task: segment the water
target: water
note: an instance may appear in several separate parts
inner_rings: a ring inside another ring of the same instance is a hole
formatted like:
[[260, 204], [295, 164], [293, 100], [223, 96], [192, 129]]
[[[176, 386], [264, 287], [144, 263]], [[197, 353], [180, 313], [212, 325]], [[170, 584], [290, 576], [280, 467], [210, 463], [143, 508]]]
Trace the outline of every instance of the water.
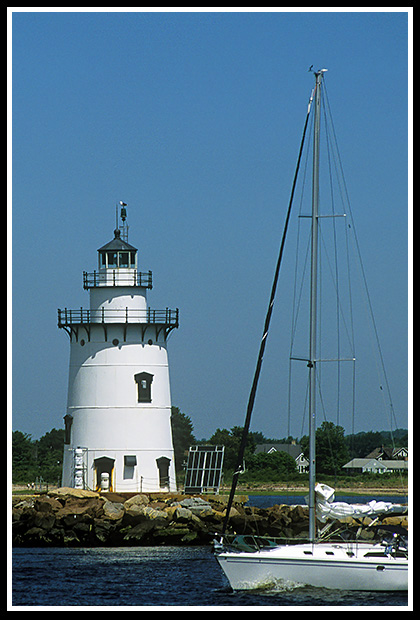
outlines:
[[[302, 607], [408, 606], [407, 593], [363, 593], [299, 586], [293, 588], [238, 592], [232, 592], [227, 581], [209, 547], [122, 547], [118, 548], [18, 548], [13, 550], [12, 606], [81, 607], [151, 607], [155, 608], [168, 606], [183, 607]], [[249, 503], [255, 506], [265, 507], [275, 504], [289, 503], [294, 504], [305, 503], [304, 496], [251, 496]], [[346, 499], [341, 495], [339, 501], [365, 502], [372, 498], [353, 497]], [[384, 501], [405, 501], [400, 498], [383, 497]]]
[[407, 597], [406, 593], [362, 593], [330, 590], [303, 586], [287, 589], [236, 592], [232, 592], [209, 547], [148, 547], [120, 548], [64, 549], [21, 548], [13, 550], [12, 605], [17, 606], [53, 606], [150, 607], [172, 606], [183, 607], [213, 606], [217, 607], [328, 606], [407, 606]]

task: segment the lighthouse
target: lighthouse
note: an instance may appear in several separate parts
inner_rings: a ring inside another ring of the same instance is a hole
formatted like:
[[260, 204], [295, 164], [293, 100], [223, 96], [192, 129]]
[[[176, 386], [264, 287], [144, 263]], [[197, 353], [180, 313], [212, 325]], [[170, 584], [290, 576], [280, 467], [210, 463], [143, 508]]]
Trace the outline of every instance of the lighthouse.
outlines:
[[171, 402], [167, 344], [168, 336], [178, 325], [179, 309], [154, 310], [148, 306], [147, 293], [152, 287], [152, 273], [138, 270], [138, 250], [128, 242], [127, 204], [121, 203], [120, 215], [116, 211], [116, 226], [113, 239], [98, 249], [98, 262], [96, 271], [83, 273], [83, 288], [88, 291], [90, 299], [89, 308], [58, 309], [58, 327], [67, 332], [70, 342], [70, 353], [67, 412], [65, 416], [65, 438], [62, 479], [63, 486], [103, 491], [138, 492], [176, 491], [174, 454], [171, 427]]

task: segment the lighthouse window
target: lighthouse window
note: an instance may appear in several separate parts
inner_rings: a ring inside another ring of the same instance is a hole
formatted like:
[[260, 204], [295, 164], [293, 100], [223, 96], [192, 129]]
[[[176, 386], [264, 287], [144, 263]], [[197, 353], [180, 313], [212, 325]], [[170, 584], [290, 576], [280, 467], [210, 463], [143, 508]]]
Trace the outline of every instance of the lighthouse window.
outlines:
[[161, 489], [169, 489], [169, 466], [171, 462], [169, 458], [165, 456], [160, 456], [156, 461], [158, 469], [159, 475], [159, 485]]
[[137, 464], [137, 457], [134, 455], [125, 455], [124, 458], [124, 465], [123, 478], [126, 479], [133, 479], [134, 477], [135, 467]]
[[108, 267], [117, 267], [117, 253], [113, 252], [108, 252]]
[[127, 252], [120, 252], [119, 257], [119, 266], [122, 267], [128, 267], [129, 265], [129, 253]]
[[146, 372], [135, 374], [134, 379], [137, 384], [137, 402], [142, 403], [152, 402], [151, 393], [151, 387], [153, 379], [153, 375]]
[[131, 268], [135, 268], [136, 264], [136, 253], [134, 252], [130, 252], [130, 266]]
[[72, 415], [67, 414], [64, 418], [65, 428], [65, 437], [64, 442], [66, 445], [70, 444], [71, 434], [71, 430], [73, 419]]

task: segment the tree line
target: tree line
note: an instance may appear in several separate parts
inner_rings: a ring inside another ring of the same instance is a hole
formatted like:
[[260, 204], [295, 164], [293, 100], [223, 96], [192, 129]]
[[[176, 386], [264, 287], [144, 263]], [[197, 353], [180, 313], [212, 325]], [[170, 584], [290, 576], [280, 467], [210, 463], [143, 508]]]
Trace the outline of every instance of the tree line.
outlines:
[[[323, 422], [316, 432], [317, 471], [321, 474], [337, 475], [344, 464], [353, 458], [364, 458], [369, 452], [382, 445], [391, 445], [393, 440], [398, 448], [408, 444], [407, 429], [397, 429], [393, 434], [383, 431], [369, 431], [345, 436], [344, 428], [331, 422]], [[64, 443], [64, 429], [53, 429], [35, 441], [30, 435], [17, 430], [12, 433], [12, 483], [31, 483], [40, 478], [49, 483], [60, 483]], [[190, 445], [225, 445], [224, 469], [225, 473], [232, 472], [235, 466], [243, 431], [243, 427], [235, 426], [230, 429], [218, 429], [207, 439], [198, 440], [195, 436], [193, 423], [190, 417], [174, 406], [172, 410], [171, 421], [177, 475], [182, 475]], [[290, 455], [280, 452], [268, 455], [263, 453], [255, 454], [255, 449], [258, 444], [269, 443], [295, 443], [300, 445], [305, 456], [309, 456], [309, 440], [308, 436], [277, 439], [265, 437], [260, 431], [252, 431], [248, 434], [244, 458], [248, 480], [270, 481], [286, 476], [293, 476], [296, 472], [296, 463]]]

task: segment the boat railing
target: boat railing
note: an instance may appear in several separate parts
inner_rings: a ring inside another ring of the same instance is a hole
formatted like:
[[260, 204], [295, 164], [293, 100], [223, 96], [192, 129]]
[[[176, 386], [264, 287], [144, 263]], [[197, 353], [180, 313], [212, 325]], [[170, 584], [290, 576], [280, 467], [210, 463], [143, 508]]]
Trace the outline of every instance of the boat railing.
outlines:
[[304, 542], [309, 542], [309, 540], [304, 540], [301, 538], [290, 538], [266, 536], [260, 536], [249, 534], [238, 535], [236, 534], [225, 534], [223, 537], [223, 544], [230, 548], [246, 552], [256, 552], [262, 549], [268, 549], [287, 544], [296, 544]]

